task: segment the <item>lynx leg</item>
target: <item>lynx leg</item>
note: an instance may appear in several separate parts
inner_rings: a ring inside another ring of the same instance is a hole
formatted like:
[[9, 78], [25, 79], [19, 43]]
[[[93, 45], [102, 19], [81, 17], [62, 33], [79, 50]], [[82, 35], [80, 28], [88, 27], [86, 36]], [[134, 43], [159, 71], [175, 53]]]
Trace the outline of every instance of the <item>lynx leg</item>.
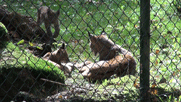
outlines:
[[38, 15], [37, 22], [38, 26], [40, 26], [44, 20], [44, 18], [43, 18], [40, 10], [38, 10], [38, 14], [37, 17]]
[[53, 37], [54, 38], [58, 37], [60, 29], [59, 27], [59, 23], [57, 19], [57, 23], [56, 21], [54, 24], [55, 31]]
[[45, 21], [45, 26], [47, 33], [47, 34], [50, 38], [50, 43], [54, 42], [53, 41], [53, 38], [51, 30], [51, 24], [46, 22]]

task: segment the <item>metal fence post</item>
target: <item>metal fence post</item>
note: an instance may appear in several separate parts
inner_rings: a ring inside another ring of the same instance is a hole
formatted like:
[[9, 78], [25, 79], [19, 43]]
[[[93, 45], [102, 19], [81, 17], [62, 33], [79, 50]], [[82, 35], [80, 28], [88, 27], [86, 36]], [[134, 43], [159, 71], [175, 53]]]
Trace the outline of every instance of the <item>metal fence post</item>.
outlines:
[[140, 96], [141, 102], [149, 102], [150, 100], [148, 90], [149, 92], [149, 76], [150, 74], [149, 69], [150, 63], [149, 65], [150, 61], [150, 54], [149, 56], [150, 48], [150, 0], [140, 0], [141, 5], [140, 6], [140, 17], [141, 15], [140, 22], [140, 48], [141, 46], [140, 51], [140, 56], [141, 54], [140, 61]]

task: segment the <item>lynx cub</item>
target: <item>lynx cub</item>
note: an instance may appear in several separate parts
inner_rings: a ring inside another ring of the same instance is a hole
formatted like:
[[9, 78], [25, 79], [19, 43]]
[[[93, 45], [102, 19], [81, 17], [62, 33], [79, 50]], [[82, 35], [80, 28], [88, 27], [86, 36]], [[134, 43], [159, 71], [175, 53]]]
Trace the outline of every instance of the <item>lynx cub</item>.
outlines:
[[63, 43], [62, 45], [58, 50], [51, 52], [46, 53], [43, 57], [43, 59], [47, 59], [52, 61], [56, 63], [61, 65], [61, 63], [66, 63], [70, 61], [66, 50], [65, 48], [65, 44]]
[[49, 52], [45, 54], [42, 58], [42, 59], [46, 60], [56, 66], [60, 69], [66, 73], [71, 73], [73, 69], [73, 65], [70, 61], [65, 47], [65, 46], [64, 42], [61, 47], [58, 49], [52, 52]]
[[[56, 12], [50, 9], [49, 7], [45, 6], [41, 6], [38, 10], [38, 14], [37, 23], [39, 26], [44, 22], [45, 27], [48, 35], [50, 35], [51, 38], [56, 38], [59, 34], [60, 29], [59, 28], [59, 23], [58, 18], [60, 14], [60, 11], [59, 10]], [[54, 35], [52, 37], [51, 26], [50, 28], [51, 24], [53, 24], [55, 29]]]

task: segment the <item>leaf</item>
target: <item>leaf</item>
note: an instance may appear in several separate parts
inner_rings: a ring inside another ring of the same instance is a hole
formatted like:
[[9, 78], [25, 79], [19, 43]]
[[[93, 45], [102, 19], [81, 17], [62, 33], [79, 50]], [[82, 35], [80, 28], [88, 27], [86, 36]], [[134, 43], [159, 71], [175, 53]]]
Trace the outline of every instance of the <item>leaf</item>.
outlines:
[[158, 49], [154, 52], [157, 54], [159, 54], [160, 51]]
[[17, 44], [17, 45], [22, 44], [24, 43], [24, 39], [20, 40]]
[[137, 82], [136, 84], [137, 79], [135, 79], [134, 83], [134, 87], [138, 88], [137, 87]]
[[153, 82], [151, 88], [155, 88], [155, 86], [157, 86], [156, 82]]
[[57, 44], [58, 47], [62, 46], [62, 44]]
[[134, 87], [138, 89], [140, 86], [137, 82], [137, 79], [135, 79], [134, 83]]
[[35, 48], [42, 50], [44, 49], [38, 46]]
[[139, 26], [135, 25], [135, 29], [136, 28]]
[[79, 42], [77, 41], [76, 39], [74, 42], [75, 44]]
[[119, 81], [118, 83], [117, 81], [116, 85], [120, 85]]
[[35, 45], [33, 43], [29, 42], [29, 45], [31, 46]]
[[181, 58], [181, 54], [180, 53], [178, 57]]
[[151, 94], [156, 95], [158, 94], [158, 90], [154, 88], [155, 89], [151, 89]]
[[59, 95], [58, 98], [62, 99], [64, 97], [61, 95]]
[[176, 73], [174, 72], [173, 71], [172, 76], [175, 76]]
[[156, 95], [158, 94], [158, 90], [155, 88], [157, 85], [155, 81], [152, 83], [151, 90], [151, 94]]
[[155, 65], [159, 64], [158, 63], [158, 61], [156, 59]]
[[69, 96], [65, 96], [65, 99], [69, 99], [71, 97]]

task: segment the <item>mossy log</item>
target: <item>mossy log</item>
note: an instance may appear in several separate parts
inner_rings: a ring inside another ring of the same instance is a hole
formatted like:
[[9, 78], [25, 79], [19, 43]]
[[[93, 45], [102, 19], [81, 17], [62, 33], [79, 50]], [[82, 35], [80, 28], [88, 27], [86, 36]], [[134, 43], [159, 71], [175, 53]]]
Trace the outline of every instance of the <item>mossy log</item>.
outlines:
[[[28, 93], [41, 99], [41, 98], [45, 98], [50, 95], [55, 94], [56, 91], [60, 89], [61, 90], [65, 87], [58, 85], [57, 84], [43, 81], [40, 79], [42, 78], [62, 83], [64, 83], [66, 78], [63, 72], [57, 67], [50, 63], [27, 52], [22, 50], [16, 46], [12, 43], [7, 43], [5, 48], [3, 49], [9, 49], [7, 50], [2, 50], [2, 54], [0, 57], [0, 100], [3, 102], [9, 102], [15, 98], [19, 92], [23, 91]], [[57, 86], [61, 86], [57, 88]]]

